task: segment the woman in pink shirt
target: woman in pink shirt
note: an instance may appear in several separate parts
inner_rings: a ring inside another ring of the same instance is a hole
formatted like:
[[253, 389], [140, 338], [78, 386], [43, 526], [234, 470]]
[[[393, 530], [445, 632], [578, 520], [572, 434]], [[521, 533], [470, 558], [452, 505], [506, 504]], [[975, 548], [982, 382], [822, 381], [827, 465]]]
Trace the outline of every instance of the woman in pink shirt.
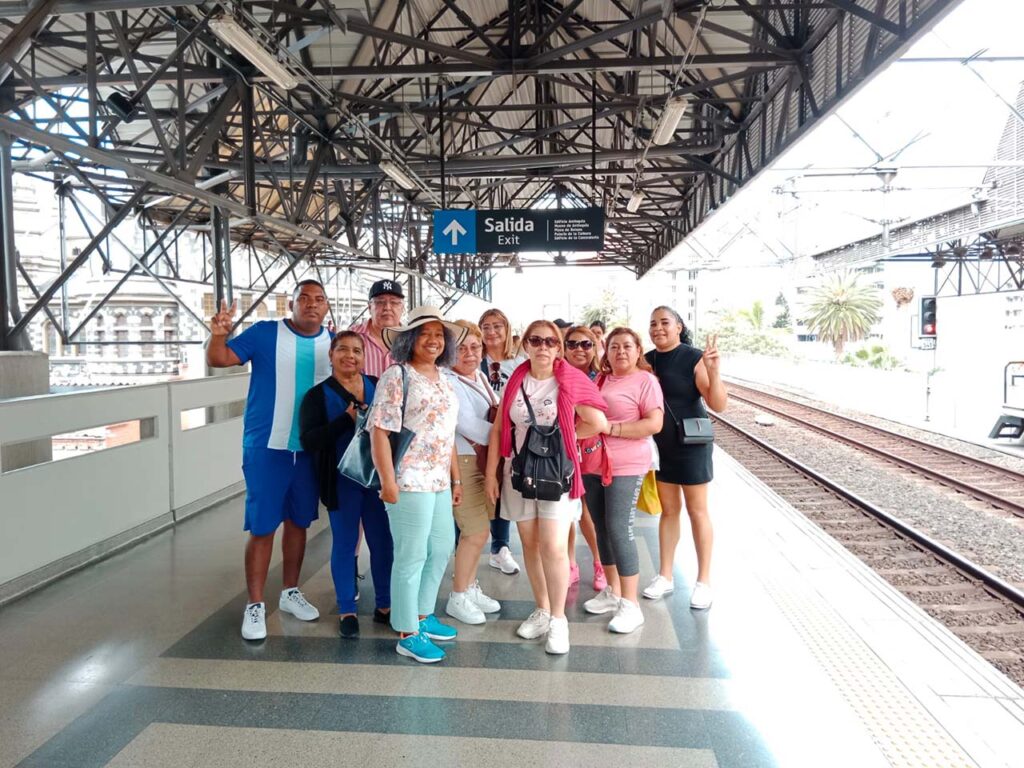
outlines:
[[[587, 505], [596, 528], [598, 544], [608, 583], [601, 593], [584, 603], [585, 611], [594, 614], [615, 613], [608, 626], [610, 632], [631, 633], [645, 622], [638, 600], [639, 560], [633, 530], [637, 501], [642, 481], [652, 464], [651, 436], [659, 432], [662, 426], [664, 403], [661, 388], [644, 357], [640, 338], [636, 332], [627, 328], [616, 328], [607, 336], [598, 385], [608, 408], [609, 429], [601, 438], [605, 455], [604, 474], [587, 474], [587, 466], [583, 476]], [[607, 471], [610, 463], [610, 479]]]

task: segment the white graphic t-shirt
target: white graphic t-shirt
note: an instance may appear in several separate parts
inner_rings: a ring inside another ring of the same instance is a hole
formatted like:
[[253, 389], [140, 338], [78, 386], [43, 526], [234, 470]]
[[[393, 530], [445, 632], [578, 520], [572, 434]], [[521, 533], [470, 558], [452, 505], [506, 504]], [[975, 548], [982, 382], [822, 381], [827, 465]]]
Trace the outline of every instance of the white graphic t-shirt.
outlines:
[[[548, 426], [556, 424], [558, 415], [557, 406], [558, 388], [557, 379], [553, 376], [547, 379], [538, 380], [527, 374], [522, 385], [529, 397], [537, 425]], [[513, 425], [516, 451], [522, 450], [527, 430], [530, 423], [529, 414], [524, 401], [522, 391], [517, 391], [511, 404], [509, 414]]]

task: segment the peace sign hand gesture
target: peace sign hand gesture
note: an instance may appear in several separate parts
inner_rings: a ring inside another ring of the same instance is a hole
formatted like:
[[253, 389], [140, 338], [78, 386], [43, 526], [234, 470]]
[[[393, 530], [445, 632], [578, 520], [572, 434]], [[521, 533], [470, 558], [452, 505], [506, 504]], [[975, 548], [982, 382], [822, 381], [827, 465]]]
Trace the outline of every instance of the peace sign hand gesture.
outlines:
[[212, 336], [225, 336], [229, 334], [232, 328], [233, 322], [233, 318], [237, 309], [237, 299], [233, 301], [229, 309], [226, 300], [222, 299], [220, 311], [212, 317], [210, 326]]
[[720, 354], [717, 345], [717, 334], [707, 336], [702, 360], [710, 377], [718, 376], [720, 369]]

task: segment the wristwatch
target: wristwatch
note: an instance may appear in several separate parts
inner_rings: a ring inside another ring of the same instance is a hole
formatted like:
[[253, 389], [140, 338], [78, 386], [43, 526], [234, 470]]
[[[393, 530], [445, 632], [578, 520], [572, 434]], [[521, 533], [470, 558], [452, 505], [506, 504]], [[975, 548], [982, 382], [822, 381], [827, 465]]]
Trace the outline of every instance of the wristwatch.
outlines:
[[462, 479], [454, 479], [451, 481], [452, 485], [459, 486], [463, 484], [461, 480]]

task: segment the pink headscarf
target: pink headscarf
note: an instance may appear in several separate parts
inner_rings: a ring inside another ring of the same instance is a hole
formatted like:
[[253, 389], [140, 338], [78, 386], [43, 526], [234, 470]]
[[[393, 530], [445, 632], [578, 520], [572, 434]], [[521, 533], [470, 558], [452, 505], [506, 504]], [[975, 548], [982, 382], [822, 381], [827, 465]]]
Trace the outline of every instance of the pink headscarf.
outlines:
[[[566, 452], [573, 462], [574, 472], [570, 498], [575, 499], [582, 497], [584, 491], [575, 427], [575, 409], [577, 405], [591, 406], [607, 413], [607, 405], [596, 386], [587, 375], [560, 359], [554, 361], [553, 370], [558, 386], [557, 406], [558, 422]], [[501, 427], [500, 446], [501, 455], [507, 458], [512, 455], [512, 426], [509, 414], [511, 404], [530, 369], [530, 361], [526, 360], [515, 369], [507, 382], [500, 410]]]

